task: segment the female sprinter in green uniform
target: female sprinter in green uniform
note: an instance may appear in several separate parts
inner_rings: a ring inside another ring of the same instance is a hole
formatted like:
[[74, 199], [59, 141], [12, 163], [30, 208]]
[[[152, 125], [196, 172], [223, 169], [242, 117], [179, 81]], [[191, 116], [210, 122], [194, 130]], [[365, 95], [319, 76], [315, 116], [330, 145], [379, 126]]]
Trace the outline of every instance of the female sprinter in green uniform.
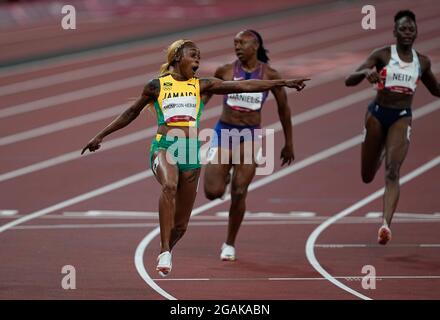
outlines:
[[203, 95], [248, 92], [259, 92], [285, 86], [299, 90], [304, 88], [306, 79], [290, 80], [267, 80], [225, 81], [215, 78], [196, 79], [195, 74], [199, 66], [200, 52], [197, 46], [191, 40], [178, 40], [171, 44], [167, 51], [167, 62], [161, 68], [159, 78], [151, 80], [144, 88], [142, 94], [131, 106], [87, 143], [82, 152], [98, 150], [105, 136], [126, 126], [136, 118], [144, 107], [151, 103], [155, 107], [158, 123], [158, 129], [150, 151], [150, 164], [157, 181], [161, 184], [162, 190], [159, 200], [159, 215], [161, 239], [161, 248], [156, 269], [162, 276], [166, 276], [172, 269], [172, 258], [171, 251], [176, 244], [186, 231], [196, 195], [200, 169], [199, 152], [200, 144], [197, 138], [197, 129], [203, 105]]

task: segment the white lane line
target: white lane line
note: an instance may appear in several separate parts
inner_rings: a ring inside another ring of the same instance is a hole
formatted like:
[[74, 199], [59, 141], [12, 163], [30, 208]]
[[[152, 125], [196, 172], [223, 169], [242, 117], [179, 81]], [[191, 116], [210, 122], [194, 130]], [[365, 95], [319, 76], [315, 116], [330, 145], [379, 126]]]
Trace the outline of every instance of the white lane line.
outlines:
[[[111, 81], [90, 87], [64, 93], [23, 103], [18, 105], [11, 106], [0, 109], [0, 119], [47, 108], [54, 107], [59, 107], [66, 103], [76, 101], [117, 91], [134, 87], [138, 87], [147, 82], [149, 78], [144, 75], [139, 75], [119, 80]], [[83, 107], [88, 106], [84, 102]]]
[[[395, 212], [392, 219], [397, 218], [420, 219], [432, 219], [430, 220], [440, 219], [440, 214], [436, 213], [430, 213], [432, 214], [426, 213], [419, 213], [399, 212]], [[382, 212], [369, 212], [364, 216], [367, 218], [382, 218]]]
[[[385, 188], [381, 188], [368, 196], [342, 211], [331, 217], [316, 228], [311, 234], [307, 240], [305, 249], [307, 258], [313, 268], [335, 285], [344, 290], [362, 299], [370, 300], [372, 299], [343, 284], [336, 279], [321, 266], [316, 257], [314, 251], [316, 240], [322, 232], [335, 222], [359, 209], [382, 196]], [[410, 181], [420, 175], [440, 164], [440, 156], [437, 157], [428, 162], [407, 174], [400, 179], [400, 186]]]
[[[45, 230], [68, 229], [103, 229], [111, 228], [118, 229], [157, 227], [158, 222], [144, 222], [140, 223], [99, 223], [63, 224], [57, 224], [43, 225], [43, 224], [12, 227], [11, 230]], [[241, 224], [244, 226], [258, 226], [281, 225], [314, 225], [322, 223], [325, 219], [324, 217], [314, 220], [284, 220], [280, 219], [274, 220], [261, 220], [245, 221]], [[383, 246], [376, 245], [356, 244], [349, 244], [345, 245], [341, 244], [322, 244], [314, 246], [320, 248], [355, 248], [353, 247], [364, 248], [368, 247], [371, 248], [383, 248]], [[198, 219], [193, 219], [191, 224], [192, 228], [198, 226], [203, 227], [215, 227], [219, 226], [223, 227], [228, 225], [228, 221], [194, 221]], [[377, 222], [371, 221], [366, 222], [358, 219], [348, 220], [341, 219], [337, 224], [377, 224]], [[401, 245], [391, 245], [398, 247], [418, 247], [416, 246], [434, 248], [438, 246], [435, 244], [431, 244], [411, 245], [403, 244]], [[393, 223], [413, 223], [413, 221], [393, 221]]]
[[27, 215], [23, 217], [17, 219], [0, 226], [0, 233], [25, 222], [29, 221], [47, 214], [64, 208], [75, 204], [95, 197], [112, 191], [133, 183], [140, 181], [152, 175], [151, 171], [147, 170], [136, 174], [115, 182], [92, 191], [75, 197], [46, 208]]
[[[384, 248], [384, 246], [377, 244], [315, 244], [314, 247], [317, 248], [333, 249], [350, 248]], [[392, 247], [401, 248], [409, 248], [413, 247], [418, 248], [435, 248], [440, 247], [440, 244], [391, 244], [386, 246], [386, 248], [394, 248]]]
[[[148, 221], [158, 221], [158, 214], [154, 212], [154, 216], [114, 216], [85, 216], [84, 214], [72, 212], [72, 215], [60, 215], [58, 214], [42, 216], [41, 219], [52, 220], [80, 220], [97, 221], [101, 220], [108, 221], [106, 220], [115, 221], [119, 220], [142, 221], [145, 223]], [[258, 217], [251, 217], [253, 216], [246, 217], [247, 221], [264, 221], [269, 224], [277, 224], [281, 219], [285, 224], [287, 220], [289, 224], [318, 224], [329, 218], [326, 216], [306, 217], [286, 216], [284, 217], [266, 217], [262, 216]], [[359, 217], [353, 216], [355, 217], [346, 217], [335, 223], [340, 224], [376, 224], [382, 220], [379, 218], [375, 219]], [[418, 219], [400, 218], [396, 217], [393, 221], [393, 223], [412, 223], [410, 224], [419, 223], [440, 223], [440, 219]], [[193, 216], [192, 221], [223, 221], [227, 220], [227, 217], [209, 216]], [[27, 215], [15, 214], [17, 215], [5, 216], [0, 215], [0, 219], [14, 219], [24, 217]], [[203, 225], [203, 222], [202, 222], [198, 225]]]
[[129, 104], [122, 104], [115, 106], [111, 107], [84, 115], [83, 115], [60, 121], [28, 130], [6, 136], [0, 138], [0, 146], [4, 146], [49, 134], [68, 129], [78, 126], [85, 125], [97, 121], [105, 119], [119, 115], [124, 110], [128, 108]]
[[152, 218], [158, 218], [158, 212], [140, 211], [126, 211], [104, 210], [89, 210], [84, 212], [75, 211], [77, 212], [66, 211], [68, 212], [63, 212], [63, 216], [68, 217], [83, 217], [87, 218], [104, 217], [106, 218], [111, 217], [124, 217], [129, 218], [133, 217]]
[[[35, 225], [17, 226], [10, 229], [13, 230], [46, 230], [69, 229], [99, 229], [116, 228], [114, 229], [122, 228], [126, 229], [131, 228], [136, 228], [157, 227], [158, 223], [156, 222], [148, 222], [146, 223], [112, 223], [74, 224], [64, 224], [42, 225]], [[320, 222], [298, 221], [286, 220], [268, 221], [244, 221], [242, 225], [251, 226], [283, 225], [290, 224], [307, 224], [311, 223], [316, 224]], [[194, 221], [191, 226], [198, 226], [202, 227], [211, 226], [211, 227], [220, 226], [224, 227], [229, 223], [226, 221]]]
[[[157, 227], [158, 222], [145, 222], [141, 223], [111, 223], [75, 224], [32, 225], [18, 226], [11, 228], [11, 230], [45, 230], [54, 229], [52, 230], [61, 229], [89, 229], [98, 228], [96, 229], [105, 228], [136, 228]], [[324, 220], [323, 218], [318, 221], [284, 220], [279, 220], [271, 221], [265, 220], [257, 221], [244, 221], [241, 225], [250, 226], [284, 225], [288, 224], [290, 225], [319, 224]], [[208, 226], [212, 227], [219, 226], [225, 226], [229, 223], [226, 221], [193, 221], [191, 226], [199, 226], [204, 227]], [[359, 223], [356, 221], [349, 221], [345, 223]], [[341, 224], [346, 222], [342, 221]]]
[[[324, 281], [328, 280], [323, 277], [264, 277], [262, 278], [157, 278], [153, 281], [169, 282], [180, 281], [226, 281], [230, 282], [239, 281]], [[375, 280], [409, 280], [436, 280], [440, 279], [440, 276], [434, 275], [413, 275], [391, 276], [380, 276], [376, 275]], [[352, 282], [355, 281], [362, 281], [366, 274], [362, 275], [340, 276], [334, 278]]]
[[[415, 213], [409, 213], [397, 212], [393, 214], [393, 219], [397, 217], [401, 218], [418, 219], [440, 219], [440, 214], [438, 213], [429, 214]], [[365, 215], [366, 218], [381, 218], [382, 216], [382, 212], [370, 212]]]
[[[48, 168], [70, 161], [78, 159], [82, 157], [86, 157], [93, 156], [93, 153], [86, 153], [83, 155], [80, 154], [80, 150], [76, 150], [71, 152], [67, 153], [27, 166], [11, 171], [1, 174], [0, 175], [0, 182], [6, 181], [12, 179], [31, 173]], [[103, 150], [108, 150], [142, 140], [152, 136], [157, 132], [157, 128], [148, 128], [150, 129], [143, 130], [114, 139], [107, 141]]]
[[[260, 179], [250, 184], [248, 188], [249, 192], [279, 179], [289, 174], [293, 173], [318, 162], [356, 146], [362, 141], [362, 135], [357, 135], [350, 139], [315, 154], [297, 163], [290, 167], [285, 168], [278, 171], [269, 176]], [[177, 299], [157, 285], [152, 279], [146, 270], [143, 262], [143, 258], [146, 248], [153, 239], [160, 234], [160, 228], [157, 227], [152, 231], [141, 241], [136, 249], [134, 258], [137, 271], [147, 284], [158, 293], [168, 299], [173, 300]], [[440, 101], [436, 100], [420, 108], [413, 113], [413, 118], [414, 120], [437, 110], [440, 108]], [[230, 199], [230, 194], [223, 199], [218, 199], [209, 202], [193, 210], [191, 216], [197, 215]], [[313, 242], [311, 247], [312, 253], [315, 242]]]
[[[280, 218], [284, 219], [289, 218], [309, 218], [316, 217], [316, 212], [294, 211], [285, 213], [263, 212], [252, 212], [246, 211], [244, 215], [245, 219], [264, 218], [269, 218], [273, 219]], [[228, 219], [229, 215], [229, 211], [220, 211], [222, 212], [217, 212], [214, 216], [219, 217], [226, 219]]]
[[16, 216], [18, 212], [19, 211], [15, 210], [3, 209], [5, 210], [0, 210], [0, 216], [5, 217], [7, 217]]
[[43, 225], [34, 225], [18, 226], [10, 228], [12, 230], [49, 230], [72, 229], [117, 229], [121, 228], [125, 229], [134, 228], [142, 228], [153, 227], [157, 226], [157, 223], [113, 223], [103, 224], [95, 223], [93, 224], [65, 224]]
[[[29, 112], [51, 107], [58, 107], [65, 103], [75, 101], [124, 89], [140, 86], [150, 79], [156, 76], [157, 72], [149, 72], [151, 73], [134, 76], [97, 85], [90, 87], [48, 97], [20, 104], [7, 107], [0, 109], [0, 119]], [[342, 49], [359, 50], [362, 48], [368, 48], [375, 44], [383, 42], [388, 36], [388, 32], [382, 32], [381, 36], [377, 35], [365, 37], [327, 48], [333, 50], [344, 50]], [[296, 61], [300, 63], [305, 59], [309, 59], [313, 55], [309, 52], [304, 54], [279, 60], [277, 60], [277, 64], [288, 62]], [[438, 19], [435, 18], [428, 21], [424, 27], [425, 32], [437, 29]], [[424, 41], [416, 46], [418, 50], [423, 50], [423, 43], [433, 47], [432, 41], [436, 44], [440, 42], [440, 37]]]
[[[90, 210], [86, 211], [69, 211], [63, 212], [62, 216], [69, 217], [96, 218], [97, 217], [111, 217], [111, 218], [115, 217], [119, 218], [120, 217], [131, 218], [135, 217], [146, 218], [158, 218], [158, 212], [156, 211], [153, 212], [149, 211], [129, 211], [121, 210], [117, 211], [113, 210]], [[316, 213], [312, 212], [294, 211], [285, 213], [263, 212], [251, 212], [247, 211], [244, 216], [248, 219], [263, 219], [267, 218], [272, 219], [278, 219], [276, 218], [286, 219], [295, 218], [293, 219], [302, 218], [309, 218], [316, 217]], [[212, 218], [228, 219], [229, 212], [221, 211], [223, 212], [217, 212]], [[2, 211], [0, 209], [0, 216]]]
[[147, 284], [149, 286], [160, 295], [169, 300], [178, 300], [176, 298], [164, 290], [159, 286], [152, 279], [148, 273], [145, 268], [143, 259], [145, 250], [148, 245], [154, 238], [160, 234], [160, 230], [157, 226], [153, 231], [148, 233], [139, 244], [136, 249], [134, 256], [134, 261], [136, 269], [139, 274], [142, 278]]

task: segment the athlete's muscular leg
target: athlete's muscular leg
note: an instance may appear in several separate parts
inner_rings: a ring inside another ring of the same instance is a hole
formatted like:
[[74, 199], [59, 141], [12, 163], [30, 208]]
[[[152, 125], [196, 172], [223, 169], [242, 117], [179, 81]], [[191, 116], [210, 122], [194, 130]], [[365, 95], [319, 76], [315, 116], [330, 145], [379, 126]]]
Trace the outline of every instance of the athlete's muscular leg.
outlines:
[[226, 244], [234, 246], [237, 235], [245, 214], [246, 208], [246, 198], [249, 185], [255, 175], [257, 166], [255, 162], [255, 156], [262, 145], [253, 141], [246, 141], [240, 144], [240, 153], [236, 154], [237, 148], [232, 150], [236, 152], [232, 156], [232, 160], [234, 164], [234, 170], [232, 178], [231, 193], [231, 203], [229, 213], [228, 228]]
[[400, 193], [399, 179], [401, 166], [407, 154], [409, 146], [409, 130], [411, 123], [411, 117], [404, 117], [395, 122], [390, 128], [386, 140], [386, 156], [385, 191], [383, 201], [384, 224], [390, 225], [394, 213], [396, 209]]
[[167, 153], [166, 150], [159, 150], [155, 153], [153, 163], [157, 162], [157, 166], [153, 166], [157, 169], [153, 170], [156, 178], [163, 188], [159, 200], [159, 216], [161, 239], [161, 252], [170, 251], [170, 241], [171, 231], [174, 226], [174, 220], [176, 204], [176, 196], [179, 177], [177, 165], [169, 163], [166, 158]]
[[361, 173], [362, 179], [364, 183], [370, 183], [374, 178], [376, 173], [380, 167], [382, 159], [381, 155], [384, 147], [385, 141], [385, 136], [382, 130], [382, 127], [379, 121], [369, 112], [367, 112], [365, 120], [365, 129], [366, 131], [364, 140], [361, 147]]
[[215, 152], [215, 154], [211, 155], [212, 159], [208, 159], [208, 164], [206, 165], [205, 172], [204, 187], [205, 195], [209, 200], [213, 200], [220, 197], [224, 194], [226, 186], [229, 182], [229, 172], [231, 167], [230, 160], [230, 153], [228, 149], [218, 148]]
[[193, 207], [197, 192], [198, 185], [200, 172], [200, 169], [193, 170], [185, 171], [179, 173], [179, 183], [177, 188], [176, 201], [176, 208], [174, 220], [174, 226], [171, 232], [170, 243], [170, 249], [172, 249], [181, 238], [186, 231]]
[[256, 164], [239, 164], [234, 166], [234, 170], [232, 178], [231, 193], [231, 203], [229, 213], [228, 230], [227, 235], [226, 244], [234, 246], [235, 241], [245, 213], [246, 207], [246, 202], [245, 204], [249, 184], [250, 184], [255, 174], [256, 170]]
[[[231, 203], [229, 213], [228, 230], [227, 235], [226, 244], [233, 246], [244, 216], [246, 208], [246, 198], [249, 185], [255, 175], [256, 169], [256, 165], [252, 157], [247, 157], [250, 153], [252, 156], [252, 142], [245, 142], [240, 145], [240, 164], [234, 164], [234, 170], [232, 178], [231, 191]], [[238, 158], [235, 153], [232, 158]], [[250, 158], [251, 163], [247, 163]]]

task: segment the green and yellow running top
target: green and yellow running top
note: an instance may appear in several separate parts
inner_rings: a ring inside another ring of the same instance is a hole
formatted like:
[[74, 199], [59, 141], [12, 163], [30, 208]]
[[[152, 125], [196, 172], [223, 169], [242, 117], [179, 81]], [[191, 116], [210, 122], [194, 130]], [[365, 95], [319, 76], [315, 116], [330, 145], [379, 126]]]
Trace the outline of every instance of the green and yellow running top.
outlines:
[[199, 121], [203, 107], [203, 103], [201, 100], [199, 78], [192, 78], [186, 81], [177, 81], [170, 75], [159, 78], [160, 84], [160, 92], [158, 98], [154, 104], [157, 115], [158, 125], [176, 126], [195, 127], [199, 127]]

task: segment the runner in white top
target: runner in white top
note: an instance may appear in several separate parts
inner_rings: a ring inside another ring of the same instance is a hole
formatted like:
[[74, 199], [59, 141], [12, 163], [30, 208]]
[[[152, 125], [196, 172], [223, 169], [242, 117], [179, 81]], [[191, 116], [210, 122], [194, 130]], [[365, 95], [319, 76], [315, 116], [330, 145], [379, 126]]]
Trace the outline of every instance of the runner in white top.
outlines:
[[412, 116], [411, 109], [413, 97], [420, 78], [423, 83], [434, 96], [440, 96], [440, 85], [431, 70], [431, 63], [428, 57], [416, 52], [412, 47], [417, 35], [416, 15], [408, 9], [397, 13], [394, 18], [394, 35], [396, 39], [395, 45], [375, 49], [361, 66], [345, 80], [346, 86], [354, 86], [358, 84], [365, 78], [377, 88], [377, 94], [374, 100], [369, 105], [365, 120], [364, 140], [362, 144], [362, 180], [366, 183], [371, 183], [385, 156], [385, 192], [383, 200], [383, 223], [378, 232], [378, 243], [385, 245], [391, 238], [391, 232], [390, 227], [393, 215], [396, 209], [400, 193], [399, 182], [400, 168], [406, 156], [408, 150]]

